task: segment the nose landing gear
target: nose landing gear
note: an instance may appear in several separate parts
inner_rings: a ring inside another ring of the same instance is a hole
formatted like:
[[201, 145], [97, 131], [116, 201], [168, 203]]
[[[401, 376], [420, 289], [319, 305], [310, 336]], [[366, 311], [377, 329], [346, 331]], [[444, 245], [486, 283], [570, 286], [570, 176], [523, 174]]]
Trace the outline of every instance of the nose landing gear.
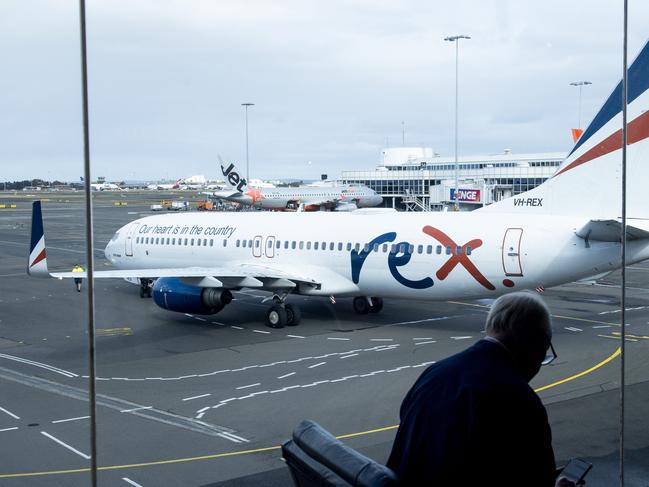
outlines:
[[144, 278], [140, 278], [140, 287], [139, 294], [141, 298], [145, 298], [146, 297], [151, 298], [152, 296], [152, 288], [153, 280], [151, 279]]

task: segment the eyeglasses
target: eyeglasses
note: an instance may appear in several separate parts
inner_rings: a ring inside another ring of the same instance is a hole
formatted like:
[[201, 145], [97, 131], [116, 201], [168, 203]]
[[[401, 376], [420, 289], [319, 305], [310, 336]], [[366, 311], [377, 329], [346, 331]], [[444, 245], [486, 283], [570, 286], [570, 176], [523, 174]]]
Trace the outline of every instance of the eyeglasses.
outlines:
[[541, 363], [542, 366], [548, 365], [552, 362], [557, 358], [557, 354], [551, 342], [550, 343], [550, 348], [551, 354], [546, 355], [546, 356]]

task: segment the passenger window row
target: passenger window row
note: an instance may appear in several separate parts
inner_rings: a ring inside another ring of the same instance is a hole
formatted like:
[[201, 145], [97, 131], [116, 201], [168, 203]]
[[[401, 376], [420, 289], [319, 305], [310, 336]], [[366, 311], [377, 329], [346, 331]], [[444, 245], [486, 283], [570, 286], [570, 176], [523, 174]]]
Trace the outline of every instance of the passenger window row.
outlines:
[[[461, 255], [459, 254], [471, 255], [472, 247], [431, 245], [416, 245], [403, 243], [397, 244], [382, 244], [374, 243], [370, 250], [370, 244], [350, 243], [336, 242], [272, 240], [268, 239], [266, 244], [267, 248], [299, 250], [343, 251], [344, 248], [348, 252], [353, 249], [357, 251], [372, 252], [412, 254], [432, 254]], [[214, 239], [179, 237], [136, 237], [136, 244], [177, 246], [193, 246], [214, 247]], [[238, 248], [261, 248], [261, 239], [237, 239], [234, 245]], [[222, 247], [227, 247], [229, 239], [222, 239]]]

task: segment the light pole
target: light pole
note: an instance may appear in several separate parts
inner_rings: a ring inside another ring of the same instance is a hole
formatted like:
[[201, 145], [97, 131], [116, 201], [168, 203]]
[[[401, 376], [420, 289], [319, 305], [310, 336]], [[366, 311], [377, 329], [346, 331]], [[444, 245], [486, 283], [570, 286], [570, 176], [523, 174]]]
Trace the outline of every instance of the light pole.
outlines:
[[579, 88], [579, 94], [578, 115], [578, 123], [577, 128], [580, 129], [581, 127], [581, 109], [582, 91], [582, 87], [585, 86], [590, 85], [593, 83], [589, 81], [577, 81], [575, 82], [571, 82], [570, 85], [573, 86], [578, 86]]
[[456, 35], [444, 38], [444, 41], [455, 42], [456, 52], [455, 61], [455, 181], [454, 204], [454, 210], [459, 211], [458, 197], [459, 193], [459, 174], [458, 151], [458, 68], [459, 46], [459, 39], [471, 39], [471, 37], [466, 35]]
[[250, 179], [249, 176], [249, 156], [248, 133], [248, 108], [255, 105], [252, 103], [246, 102], [248, 103], [242, 103], [241, 105], [245, 107], [245, 126], [246, 148], [246, 180], [249, 184]]

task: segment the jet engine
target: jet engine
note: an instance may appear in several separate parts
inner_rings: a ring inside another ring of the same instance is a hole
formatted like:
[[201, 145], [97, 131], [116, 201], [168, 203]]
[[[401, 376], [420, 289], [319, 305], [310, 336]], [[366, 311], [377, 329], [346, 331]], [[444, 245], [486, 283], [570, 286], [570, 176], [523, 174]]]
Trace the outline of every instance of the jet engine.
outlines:
[[358, 209], [358, 207], [355, 203], [349, 202], [341, 202], [335, 207], [335, 211], [353, 211], [357, 209]]
[[217, 313], [232, 301], [233, 297], [230, 291], [226, 289], [212, 288], [204, 288], [193, 286], [186, 284], [179, 278], [167, 278], [158, 278], [153, 287], [153, 299], [158, 306], [165, 309], [178, 312], [207, 315]]

